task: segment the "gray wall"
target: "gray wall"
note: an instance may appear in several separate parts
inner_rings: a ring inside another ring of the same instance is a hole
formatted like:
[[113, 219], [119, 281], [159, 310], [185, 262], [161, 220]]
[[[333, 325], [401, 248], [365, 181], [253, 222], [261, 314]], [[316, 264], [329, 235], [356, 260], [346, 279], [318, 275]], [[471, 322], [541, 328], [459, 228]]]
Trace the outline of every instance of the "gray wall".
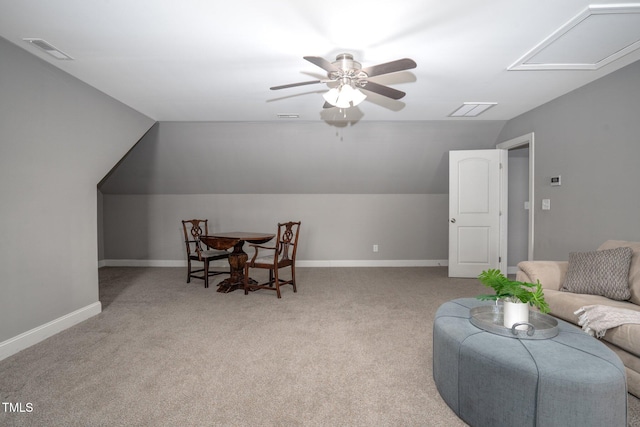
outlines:
[[8, 339], [98, 301], [97, 250], [97, 183], [154, 122], [53, 67], [0, 37], [0, 200], [0, 318], [0, 343]]
[[[298, 258], [307, 266], [321, 261], [325, 265], [340, 265], [341, 261], [386, 260], [446, 260], [448, 195], [405, 194], [391, 195], [359, 194], [355, 195], [337, 194], [235, 194], [213, 194], [207, 195], [104, 195], [105, 225], [105, 256], [107, 260], [182, 261], [185, 257], [180, 219], [209, 218], [212, 231], [244, 231], [275, 232], [276, 223], [291, 220], [302, 220]], [[372, 253], [372, 244], [379, 244], [379, 253]]]
[[128, 155], [100, 187], [103, 194], [448, 194], [448, 150], [493, 147], [504, 122], [486, 121], [374, 122], [363, 121], [347, 128], [336, 128], [321, 122], [160, 122]]
[[[179, 220], [207, 216], [215, 231], [232, 230], [272, 231], [278, 221], [302, 220], [300, 260], [308, 262], [362, 260], [403, 260], [436, 261], [446, 260], [448, 252], [448, 150], [453, 149], [493, 148], [503, 122], [360, 122], [350, 128], [335, 128], [322, 123], [160, 123], [131, 152], [101, 187], [104, 200], [104, 260], [143, 260], [166, 261], [185, 259]], [[372, 253], [372, 244], [379, 244], [379, 253]]]
[[[636, 62], [603, 78], [509, 121], [500, 134], [500, 140], [506, 140], [530, 132], [535, 132], [536, 196], [533, 206], [536, 210], [534, 258], [567, 260], [569, 252], [594, 250], [606, 239], [640, 241], [640, 102], [640, 62]], [[550, 187], [550, 177], [562, 175], [562, 187]], [[551, 199], [551, 211], [541, 211], [541, 199]]]

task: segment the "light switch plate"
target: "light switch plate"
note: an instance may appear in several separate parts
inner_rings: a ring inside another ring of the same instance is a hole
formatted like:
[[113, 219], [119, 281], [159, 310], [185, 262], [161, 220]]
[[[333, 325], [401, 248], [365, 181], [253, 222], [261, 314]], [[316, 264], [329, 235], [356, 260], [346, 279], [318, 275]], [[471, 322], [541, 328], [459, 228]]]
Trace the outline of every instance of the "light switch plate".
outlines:
[[550, 210], [550, 199], [542, 199], [542, 210]]

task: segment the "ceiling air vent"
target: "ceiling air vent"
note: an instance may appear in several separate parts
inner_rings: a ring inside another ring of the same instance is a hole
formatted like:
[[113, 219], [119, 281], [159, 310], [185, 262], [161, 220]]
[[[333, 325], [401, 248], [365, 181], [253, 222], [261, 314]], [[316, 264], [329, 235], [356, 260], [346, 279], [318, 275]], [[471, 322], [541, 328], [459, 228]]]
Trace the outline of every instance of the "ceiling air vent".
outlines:
[[464, 102], [463, 105], [449, 115], [449, 117], [475, 117], [479, 115], [497, 104], [496, 102]]
[[23, 38], [23, 40], [37, 47], [55, 58], [59, 60], [73, 60], [73, 58], [58, 49], [46, 41], [42, 39], [36, 38]]

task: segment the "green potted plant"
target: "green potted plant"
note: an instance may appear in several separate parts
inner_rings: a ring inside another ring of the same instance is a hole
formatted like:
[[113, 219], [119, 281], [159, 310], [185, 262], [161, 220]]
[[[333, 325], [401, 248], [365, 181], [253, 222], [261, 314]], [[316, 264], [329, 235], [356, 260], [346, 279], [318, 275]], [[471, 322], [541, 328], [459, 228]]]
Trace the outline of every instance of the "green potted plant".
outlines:
[[[495, 294], [480, 295], [476, 297], [481, 300], [502, 300], [504, 303], [504, 326], [508, 328], [512, 327], [514, 323], [528, 323], [529, 305], [533, 306], [543, 313], [548, 313], [550, 310], [549, 306], [545, 300], [542, 286], [538, 280], [536, 284], [511, 280], [505, 276], [497, 269], [489, 269], [481, 273], [478, 278], [482, 284], [493, 289]], [[515, 327], [518, 329], [527, 329], [526, 325]]]

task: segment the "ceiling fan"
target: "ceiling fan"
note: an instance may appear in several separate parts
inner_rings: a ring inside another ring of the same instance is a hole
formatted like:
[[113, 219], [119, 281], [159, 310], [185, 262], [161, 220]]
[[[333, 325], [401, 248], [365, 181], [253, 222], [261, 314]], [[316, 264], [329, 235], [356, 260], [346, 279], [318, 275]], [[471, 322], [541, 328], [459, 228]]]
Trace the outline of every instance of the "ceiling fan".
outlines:
[[346, 53], [337, 54], [335, 62], [330, 62], [322, 57], [312, 56], [305, 56], [304, 59], [327, 71], [327, 79], [302, 82], [270, 87], [271, 91], [306, 85], [321, 83], [326, 83], [331, 89], [323, 95], [325, 101], [324, 108], [338, 107], [342, 109], [356, 106], [367, 97], [360, 89], [372, 92], [397, 100], [403, 98], [406, 93], [387, 86], [376, 83], [368, 79], [372, 77], [415, 68], [417, 64], [411, 59], [406, 58], [363, 68], [360, 63], [354, 60], [353, 55]]

